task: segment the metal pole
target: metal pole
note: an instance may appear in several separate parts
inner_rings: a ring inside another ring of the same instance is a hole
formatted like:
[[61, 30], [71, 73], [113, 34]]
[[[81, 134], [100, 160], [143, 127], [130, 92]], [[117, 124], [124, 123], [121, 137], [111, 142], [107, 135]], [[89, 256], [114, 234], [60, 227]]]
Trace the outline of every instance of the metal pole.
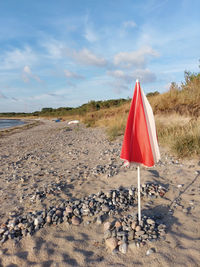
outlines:
[[140, 223], [141, 219], [141, 210], [140, 195], [140, 166], [137, 167], [138, 173], [138, 220]]

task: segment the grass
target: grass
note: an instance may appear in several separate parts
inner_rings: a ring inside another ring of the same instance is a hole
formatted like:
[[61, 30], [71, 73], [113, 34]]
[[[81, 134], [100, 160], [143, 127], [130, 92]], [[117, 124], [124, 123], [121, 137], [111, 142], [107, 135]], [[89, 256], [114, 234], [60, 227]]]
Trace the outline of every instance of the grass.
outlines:
[[175, 83], [171, 83], [170, 89], [166, 93], [154, 95], [149, 97], [149, 100], [155, 114], [164, 114], [177, 113], [181, 115], [187, 116], [198, 117], [200, 116], [200, 73], [195, 73], [185, 72], [185, 82], [179, 86]]
[[180, 158], [188, 157], [189, 158], [194, 157], [198, 157], [200, 154], [200, 119], [185, 117], [177, 114], [173, 114], [169, 116], [156, 116], [156, 125], [158, 136], [159, 143], [164, 146], [169, 148], [171, 152], [172, 152]]

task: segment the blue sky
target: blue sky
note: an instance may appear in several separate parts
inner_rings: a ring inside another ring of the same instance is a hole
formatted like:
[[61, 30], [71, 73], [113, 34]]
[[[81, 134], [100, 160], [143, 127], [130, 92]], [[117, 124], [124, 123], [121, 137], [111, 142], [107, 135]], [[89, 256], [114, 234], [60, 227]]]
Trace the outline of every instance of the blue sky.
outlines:
[[0, 112], [14, 111], [19, 112], [31, 112], [46, 107], [78, 106], [91, 100], [100, 100], [132, 97], [135, 81], [138, 77], [145, 92], [157, 91], [163, 92], [168, 89], [171, 82], [181, 83], [184, 79], [184, 71], [189, 70], [193, 72], [199, 72], [200, 46], [200, 19], [199, 15], [200, 5], [200, 0], [161, 0], [66, 0], [0, 0]]

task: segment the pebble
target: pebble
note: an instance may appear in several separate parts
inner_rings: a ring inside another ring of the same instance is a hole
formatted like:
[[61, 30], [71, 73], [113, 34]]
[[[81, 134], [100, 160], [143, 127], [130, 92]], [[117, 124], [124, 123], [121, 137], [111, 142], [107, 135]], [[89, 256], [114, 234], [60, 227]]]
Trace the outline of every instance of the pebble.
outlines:
[[128, 249], [128, 247], [127, 243], [122, 243], [119, 247], [119, 251], [124, 254], [126, 254]]
[[80, 225], [81, 221], [80, 218], [79, 218], [75, 216], [73, 216], [72, 219], [72, 221], [71, 221], [73, 225], [77, 225], [75, 226]]
[[147, 219], [147, 223], [151, 225], [155, 224], [155, 221], [152, 219]]
[[133, 221], [131, 225], [131, 227], [134, 231], [136, 229], [137, 223], [136, 221]]
[[111, 224], [108, 220], [108, 222], [105, 222], [104, 225], [104, 231], [109, 230], [111, 228]]
[[144, 235], [145, 232], [143, 231], [136, 231], [135, 234], [136, 236], [140, 236]]
[[98, 224], [102, 224], [103, 223], [103, 219], [101, 215], [97, 217], [96, 220], [97, 225]]
[[151, 248], [147, 250], [146, 254], [147, 256], [152, 254], [156, 252], [155, 248]]
[[135, 231], [138, 232], [141, 230], [141, 226], [139, 225], [135, 227]]
[[123, 225], [122, 224], [120, 221], [116, 221], [115, 223], [115, 227], [118, 228], [119, 228]]

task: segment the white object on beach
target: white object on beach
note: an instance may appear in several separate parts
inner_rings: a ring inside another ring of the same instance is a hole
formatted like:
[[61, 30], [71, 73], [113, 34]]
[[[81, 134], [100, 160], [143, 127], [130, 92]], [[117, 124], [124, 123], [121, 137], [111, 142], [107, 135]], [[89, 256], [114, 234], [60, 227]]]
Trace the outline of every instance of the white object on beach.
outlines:
[[68, 125], [73, 124], [78, 124], [79, 122], [79, 120], [71, 120], [73, 121], [69, 121], [68, 124]]

